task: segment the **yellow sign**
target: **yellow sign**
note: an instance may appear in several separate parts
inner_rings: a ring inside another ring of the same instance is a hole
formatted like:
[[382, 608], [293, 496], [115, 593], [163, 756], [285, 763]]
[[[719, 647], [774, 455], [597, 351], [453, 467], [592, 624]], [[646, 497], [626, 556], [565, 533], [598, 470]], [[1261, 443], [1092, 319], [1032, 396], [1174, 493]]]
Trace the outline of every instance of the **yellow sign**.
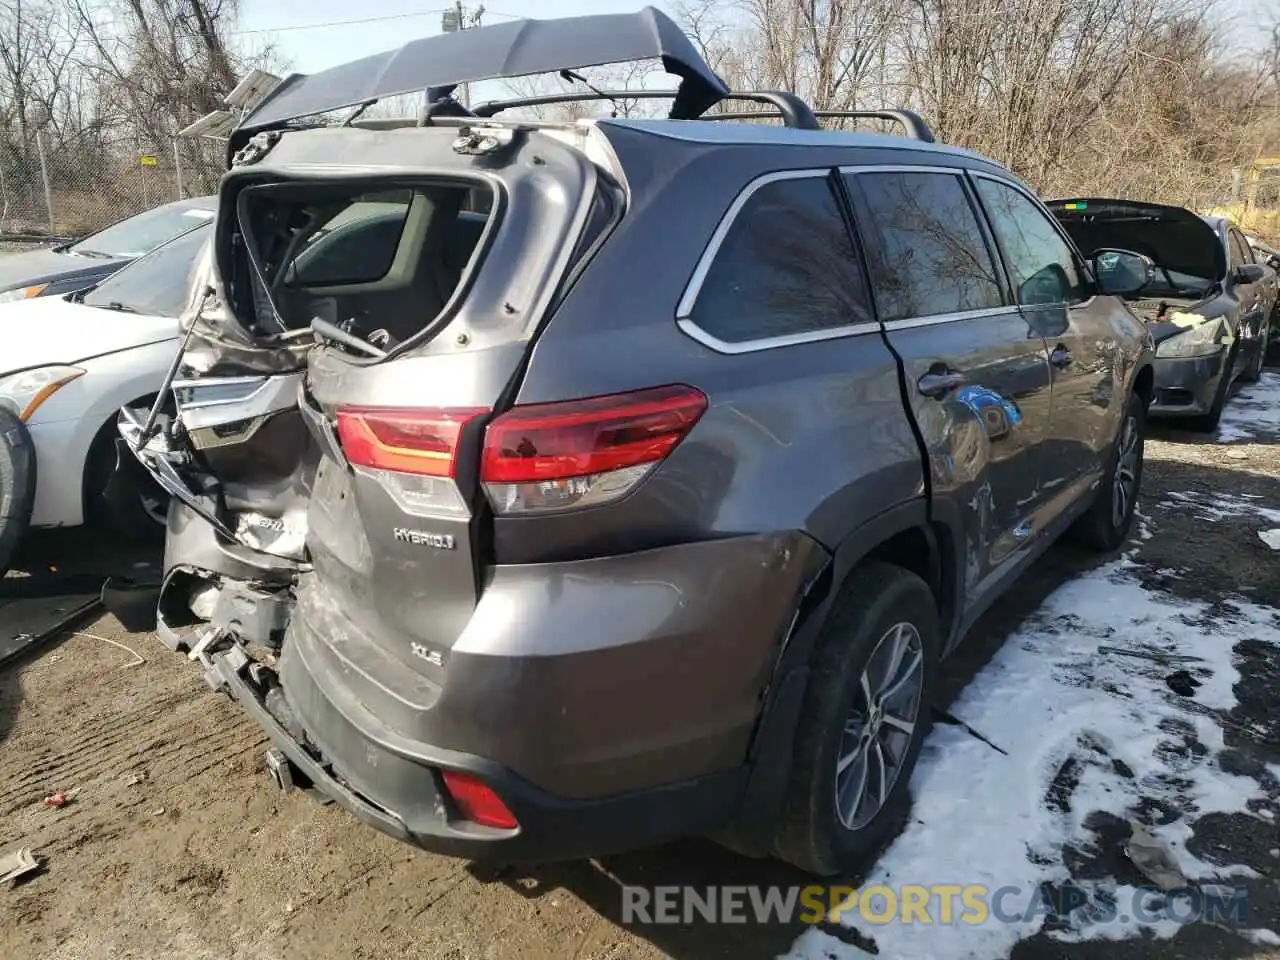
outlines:
[[140, 165], [146, 167], [155, 167], [158, 163], [158, 158], [154, 155], [140, 155]]

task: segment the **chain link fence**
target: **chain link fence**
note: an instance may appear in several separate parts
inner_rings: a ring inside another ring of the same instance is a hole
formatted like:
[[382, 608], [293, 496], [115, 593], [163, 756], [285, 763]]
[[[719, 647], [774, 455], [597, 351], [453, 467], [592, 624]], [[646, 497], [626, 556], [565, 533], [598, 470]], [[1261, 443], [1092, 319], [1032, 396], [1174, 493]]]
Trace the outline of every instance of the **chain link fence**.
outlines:
[[66, 144], [52, 145], [39, 133], [27, 140], [0, 145], [0, 242], [83, 236], [125, 218], [170, 201], [213, 193], [225, 168], [225, 143], [216, 140], [175, 138], [159, 146], [137, 142], [108, 149], [80, 150]]

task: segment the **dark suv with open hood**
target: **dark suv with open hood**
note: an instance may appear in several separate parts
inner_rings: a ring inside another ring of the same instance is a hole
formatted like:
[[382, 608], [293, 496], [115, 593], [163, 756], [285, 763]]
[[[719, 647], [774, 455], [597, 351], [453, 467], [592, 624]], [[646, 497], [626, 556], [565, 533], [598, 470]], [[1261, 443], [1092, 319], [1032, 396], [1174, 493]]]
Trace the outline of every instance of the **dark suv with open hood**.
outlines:
[[[438, 852], [506, 861], [587, 856], [699, 833], [830, 874], [873, 849], [900, 816], [929, 718], [938, 661], [1053, 540], [1070, 528], [1101, 551], [1126, 539], [1141, 478], [1145, 410], [1153, 387], [1149, 338], [1119, 297], [1146, 281], [1146, 260], [1118, 250], [1103, 281], [1027, 187], [990, 159], [935, 143], [918, 116], [891, 112], [909, 137], [836, 132], [793, 94], [729, 92], [664, 14], [515, 22], [417, 42], [394, 54], [287, 81], [236, 132], [210, 258], [187, 315], [189, 339], [173, 389], [177, 413], [125, 411], [121, 431], [174, 497], [157, 630], [248, 709], [274, 741], [268, 760], [280, 783], [311, 786], [380, 830]], [[465, 109], [448, 95], [462, 82], [654, 57], [682, 79], [668, 120], [503, 121], [516, 100]], [[304, 127], [296, 118], [417, 88], [432, 90], [425, 117]], [[371, 226], [346, 252], [302, 262], [337, 218]], [[712, 107], [747, 101], [783, 125], [742, 124]]]
[[[1143, 254], [1152, 261], [1148, 282], [1129, 298], [1132, 307], [1151, 332], [1156, 345], [1155, 399], [1150, 412], [1154, 416], [1188, 418], [1203, 429], [1216, 428], [1234, 380], [1257, 381], [1264, 366], [1276, 290], [1272, 268], [1256, 262], [1254, 253], [1242, 232], [1226, 218], [1199, 216], [1183, 208], [1126, 200], [1104, 199], [1070, 199], [1048, 203], [1078, 247], [1086, 253], [1118, 247]], [[1103, 255], [1099, 266], [1107, 270], [1112, 258]]]

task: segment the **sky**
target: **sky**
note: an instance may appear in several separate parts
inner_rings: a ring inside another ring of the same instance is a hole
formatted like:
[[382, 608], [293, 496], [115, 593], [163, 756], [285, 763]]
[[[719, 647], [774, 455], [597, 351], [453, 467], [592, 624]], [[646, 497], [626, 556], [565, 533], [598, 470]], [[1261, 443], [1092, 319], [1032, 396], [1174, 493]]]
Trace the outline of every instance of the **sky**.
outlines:
[[[441, 13], [448, 0], [366, 0], [356, 5], [347, 0], [243, 0], [239, 37], [249, 48], [264, 42], [271, 42], [295, 72], [312, 73], [343, 62], [395, 48], [412, 39], [440, 32]], [[557, 18], [595, 13], [633, 12], [646, 5], [670, 9], [662, 0], [496, 0], [492, 5], [472, 0], [463, 6], [472, 10], [482, 5], [486, 8], [482, 21], [486, 25], [517, 17]], [[328, 23], [340, 24], [333, 26], [317, 26]]]
[[[311, 73], [351, 60], [395, 48], [412, 39], [440, 32], [441, 15], [449, 0], [366, 0], [356, 5], [347, 0], [241, 0], [241, 22], [237, 38], [249, 50], [271, 43], [292, 72]], [[470, 0], [466, 8], [485, 7], [482, 23], [491, 24], [518, 17], [554, 18], [597, 13], [634, 12], [648, 3], [670, 13], [674, 0], [493, 0], [493, 4]], [[1256, 24], [1280, 19], [1279, 0], [1217, 0], [1227, 20], [1227, 38], [1230, 45], [1254, 44], [1261, 37]]]

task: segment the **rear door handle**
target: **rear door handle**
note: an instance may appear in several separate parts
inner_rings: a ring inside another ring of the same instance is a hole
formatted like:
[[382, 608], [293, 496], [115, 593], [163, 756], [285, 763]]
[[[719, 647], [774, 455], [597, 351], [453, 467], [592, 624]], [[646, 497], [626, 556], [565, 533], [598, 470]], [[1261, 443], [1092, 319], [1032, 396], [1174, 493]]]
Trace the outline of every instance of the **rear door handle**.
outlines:
[[963, 374], [956, 371], [947, 371], [945, 372], [929, 372], [920, 377], [917, 383], [918, 390], [922, 395], [935, 399], [939, 399], [951, 390], [962, 385], [966, 382]]
[[1050, 354], [1049, 359], [1051, 364], [1058, 369], [1062, 369], [1068, 366], [1072, 361], [1072, 353], [1063, 345], [1058, 345]]

